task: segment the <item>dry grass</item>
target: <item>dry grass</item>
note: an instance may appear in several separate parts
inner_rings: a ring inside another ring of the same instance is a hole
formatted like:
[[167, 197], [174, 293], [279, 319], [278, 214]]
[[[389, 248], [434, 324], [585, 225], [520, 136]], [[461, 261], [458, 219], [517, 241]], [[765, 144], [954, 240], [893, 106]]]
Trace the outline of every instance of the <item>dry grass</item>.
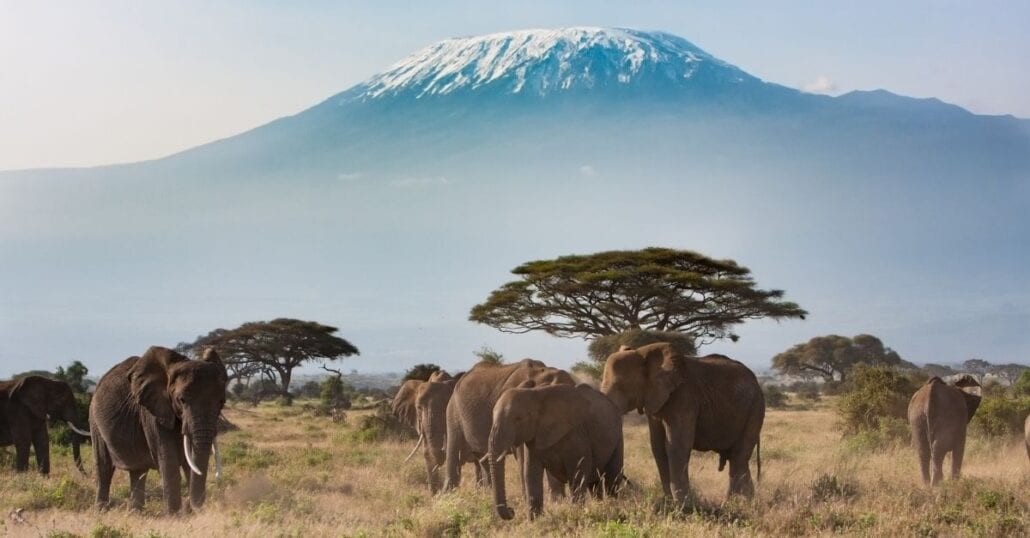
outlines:
[[[127, 476], [118, 472], [113, 490], [116, 507], [103, 514], [92, 508], [93, 482], [74, 471], [68, 454], [55, 454], [52, 478], [13, 474], [10, 453], [0, 452], [0, 508], [3, 512], [0, 534], [16, 536], [401, 536], [489, 535], [522, 537], [548, 535], [625, 537], [678, 535], [695, 536], [810, 535], [843, 534], [907, 536], [1030, 535], [1030, 471], [1023, 448], [1015, 442], [994, 444], [971, 438], [963, 479], [933, 490], [920, 485], [914, 452], [906, 446], [875, 450], [842, 443], [828, 401], [807, 409], [770, 410], [763, 436], [763, 477], [754, 500], [723, 503], [727, 479], [712, 455], [694, 453], [691, 479], [700, 498], [699, 509], [685, 514], [663, 506], [644, 425], [635, 414], [626, 417], [627, 473], [636, 486], [616, 500], [546, 503], [544, 517], [529, 523], [514, 472], [509, 472], [509, 496], [517, 513], [515, 521], [503, 522], [494, 516], [489, 492], [467, 483], [454, 493], [434, 498], [428, 495], [420, 458], [401, 464], [412, 443], [405, 441], [362, 443], [353, 433], [363, 411], [350, 413], [343, 424], [293, 408], [270, 406], [226, 411], [241, 430], [225, 434], [221, 440], [226, 461], [224, 478], [210, 489], [209, 501], [202, 513], [178, 517], [163, 517], [158, 475], [149, 475], [147, 510], [141, 515], [127, 512]], [[22, 521], [11, 515], [18, 508]]]

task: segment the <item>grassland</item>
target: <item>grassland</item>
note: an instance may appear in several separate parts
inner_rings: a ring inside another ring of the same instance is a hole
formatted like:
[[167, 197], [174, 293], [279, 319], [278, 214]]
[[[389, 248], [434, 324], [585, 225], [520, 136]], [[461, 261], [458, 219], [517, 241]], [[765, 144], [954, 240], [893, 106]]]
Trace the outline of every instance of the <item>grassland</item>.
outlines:
[[[1030, 465], [1018, 441], [991, 442], [970, 438], [963, 477], [932, 490], [920, 484], [914, 453], [907, 445], [876, 447], [842, 441], [830, 401], [818, 404], [769, 411], [762, 439], [763, 473], [754, 500], [723, 502], [727, 478], [711, 455], [694, 453], [691, 478], [700, 500], [698, 509], [686, 514], [663, 506], [644, 425], [636, 415], [626, 416], [626, 473], [635, 485], [617, 499], [546, 503], [544, 517], [529, 523], [515, 474], [510, 471], [508, 489], [517, 519], [504, 523], [493, 514], [489, 492], [466, 482], [457, 492], [432, 498], [425, 486], [421, 458], [402, 463], [413, 442], [407, 439], [371, 440], [357, 429], [366, 411], [350, 412], [342, 423], [316, 415], [299, 404], [289, 408], [268, 405], [227, 409], [226, 416], [241, 428], [220, 438], [226, 466], [222, 480], [210, 486], [208, 503], [201, 513], [176, 517], [164, 516], [157, 473], [149, 474], [147, 508], [143, 514], [130, 513], [125, 505], [128, 494], [126, 473], [117, 473], [113, 491], [116, 507], [102, 514], [92, 507], [93, 481], [74, 470], [69, 454], [56, 451], [51, 478], [12, 473], [12, 450], [0, 451], [0, 534], [15, 536], [231, 536], [235, 538], [282, 536], [594, 536], [617, 537], [656, 536], [755, 536], [852, 534], [870, 536], [1030, 536]], [[93, 459], [85, 454], [88, 469]]]

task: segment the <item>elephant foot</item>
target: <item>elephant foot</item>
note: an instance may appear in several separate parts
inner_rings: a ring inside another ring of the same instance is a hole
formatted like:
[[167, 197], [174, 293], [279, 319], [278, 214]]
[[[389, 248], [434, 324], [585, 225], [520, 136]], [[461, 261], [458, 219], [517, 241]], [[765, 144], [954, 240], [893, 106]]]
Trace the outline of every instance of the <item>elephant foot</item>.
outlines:
[[514, 512], [509, 506], [505, 505], [498, 505], [496, 508], [497, 513], [500, 518], [504, 520], [511, 520], [514, 516]]

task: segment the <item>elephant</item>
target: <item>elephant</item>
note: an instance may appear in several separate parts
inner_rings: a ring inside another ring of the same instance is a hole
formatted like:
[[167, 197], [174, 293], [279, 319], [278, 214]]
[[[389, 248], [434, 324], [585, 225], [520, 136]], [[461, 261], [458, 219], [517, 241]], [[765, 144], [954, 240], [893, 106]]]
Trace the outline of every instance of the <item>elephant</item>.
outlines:
[[157, 469], [161, 477], [167, 513], [174, 514], [181, 510], [180, 469], [185, 472], [189, 495], [187, 510], [201, 508], [206, 498], [206, 482], [209, 459], [213, 449], [216, 466], [216, 478], [220, 475], [220, 460], [216, 439], [218, 418], [225, 403], [227, 376], [224, 365], [214, 350], [207, 349], [200, 360], [192, 360], [170, 349], [153, 346], [140, 357], [133, 356], [116, 365], [103, 376], [97, 386], [89, 412], [97, 474], [96, 503], [102, 510], [109, 505], [111, 480], [116, 468], [128, 471], [130, 479], [130, 509], [141, 511], [145, 501], [145, 477], [149, 469]]
[[28, 470], [30, 446], [34, 450], [38, 472], [46, 476], [50, 471], [48, 420], [64, 420], [77, 435], [72, 437], [73, 458], [77, 468], [84, 473], [80, 455], [80, 436], [90, 437], [90, 433], [74, 425], [78, 415], [78, 404], [70, 385], [61, 381], [34, 375], [11, 381], [0, 382], [0, 446], [14, 445], [16, 453], [15, 470], [22, 473]]
[[456, 384], [464, 373], [460, 373], [455, 376], [438, 376], [420, 384], [415, 391], [414, 402], [416, 417], [416, 429], [419, 434], [419, 440], [415, 447], [405, 460], [410, 459], [418, 448], [422, 446], [430, 492], [435, 495], [442, 488], [440, 472], [445, 463], [446, 437], [447, 436], [446, 409]]
[[[923, 482], [935, 485], [943, 478], [942, 466], [945, 455], [950, 451], [952, 478], [959, 478], [963, 460], [967, 426], [981, 402], [980, 385], [972, 376], [965, 374], [956, 378], [950, 384], [935, 376], [931, 378], [912, 396], [908, 408], [908, 416], [913, 444], [917, 450]], [[932, 473], [930, 466], [931, 460], [933, 464]]]
[[749, 463], [753, 452], [758, 448], [757, 463], [758, 479], [761, 475], [760, 436], [765, 416], [764, 396], [754, 373], [742, 363], [721, 355], [694, 357], [681, 355], [669, 343], [656, 343], [633, 349], [622, 349], [607, 358], [600, 388], [624, 414], [634, 409], [648, 417], [651, 448], [665, 495], [683, 506], [690, 496], [688, 466], [692, 450], [717, 452], [720, 457], [719, 472], [729, 463], [729, 495], [740, 494], [750, 498], [754, 492]]
[[496, 512], [503, 519], [511, 519], [514, 513], [507, 503], [505, 491], [504, 460], [507, 453], [523, 446], [522, 467], [522, 480], [531, 519], [541, 514], [543, 505], [543, 479], [545, 470], [557, 480], [569, 485], [573, 499], [580, 499], [587, 490], [597, 497], [615, 494], [622, 478], [623, 454], [622, 413], [606, 396], [585, 384], [574, 386], [562, 384], [536, 387], [531, 380], [515, 388], [506, 390], [494, 405], [487, 457], [490, 466]]
[[[503, 365], [486, 362], [480, 362], [467, 372], [456, 384], [446, 412], [447, 429], [446, 450], [446, 477], [443, 490], [448, 491], [460, 486], [460, 470], [463, 463], [476, 462], [477, 478], [480, 483], [489, 482], [490, 473], [484, 473], [483, 459], [488, 451], [488, 444], [492, 423], [492, 410], [502, 393], [507, 389], [516, 387], [525, 381], [531, 380], [537, 385], [559, 384], [576, 385], [569, 372], [547, 366], [539, 360], [524, 359], [516, 363]], [[564, 489], [561, 483], [548, 476], [552, 494]]]
[[391, 403], [391, 409], [394, 415], [404, 424], [417, 431], [417, 413], [415, 407], [415, 400], [418, 390], [424, 383], [438, 381], [445, 381], [453, 378], [448, 373], [442, 370], [438, 370], [431, 373], [429, 379], [425, 381], [417, 379], [408, 379], [401, 385]]

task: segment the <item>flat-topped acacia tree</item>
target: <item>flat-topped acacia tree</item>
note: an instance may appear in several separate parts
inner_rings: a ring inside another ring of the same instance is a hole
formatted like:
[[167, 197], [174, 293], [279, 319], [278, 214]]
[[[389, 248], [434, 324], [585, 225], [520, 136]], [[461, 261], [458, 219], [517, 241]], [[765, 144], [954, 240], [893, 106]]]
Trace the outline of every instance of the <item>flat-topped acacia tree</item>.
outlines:
[[293, 370], [305, 362], [317, 360], [330, 361], [359, 354], [359, 350], [345, 339], [336, 336], [337, 328], [316, 322], [287, 318], [279, 318], [269, 321], [248, 322], [234, 329], [218, 329], [198, 338], [193, 342], [180, 344], [177, 349], [187, 352], [198, 353], [205, 348], [212, 347], [217, 351], [230, 372], [230, 382], [233, 375], [244, 378], [255, 373], [278, 377], [281, 394], [287, 397]]
[[545, 332], [554, 336], [593, 339], [635, 330], [688, 334], [698, 346], [726, 338], [735, 341], [739, 338], [733, 327], [750, 319], [804, 319], [807, 312], [795, 303], [783, 299], [784, 291], [758, 289], [749, 269], [731, 260], [717, 260], [693, 251], [652, 247], [633, 251], [609, 251], [586, 255], [572, 255], [524, 263], [511, 271], [518, 279], [504, 284], [490, 294], [486, 301], [472, 308], [469, 319], [509, 333]]

